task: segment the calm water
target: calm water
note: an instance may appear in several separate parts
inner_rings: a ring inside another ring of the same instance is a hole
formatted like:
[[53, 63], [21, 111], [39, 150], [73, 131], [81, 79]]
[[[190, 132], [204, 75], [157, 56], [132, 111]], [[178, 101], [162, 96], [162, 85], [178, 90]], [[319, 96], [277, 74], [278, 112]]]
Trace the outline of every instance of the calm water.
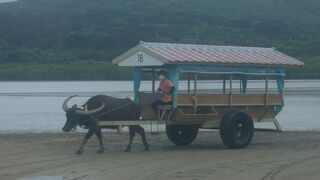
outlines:
[[[81, 96], [72, 100], [71, 103], [82, 104], [91, 96], [97, 94], [105, 94], [120, 97], [132, 97], [132, 81], [74, 81], [70, 82], [0, 82], [0, 133], [16, 133], [39, 132], [60, 132], [65, 120], [64, 113], [61, 108], [63, 100], [68, 96], [76, 94]], [[285, 106], [283, 111], [277, 116], [284, 130], [320, 130], [320, 80], [293, 80], [286, 82], [285, 97]], [[199, 89], [221, 88], [221, 82], [204, 81], [199, 84]], [[251, 88], [259, 88], [263, 89], [263, 81], [253, 81], [247, 85]], [[151, 86], [150, 82], [142, 82], [141, 87], [142, 90], [150, 90]], [[272, 124], [266, 123], [255, 126], [263, 127], [274, 128]], [[186, 89], [186, 82], [181, 82], [180, 89]], [[275, 88], [275, 83], [271, 81], [270, 88]], [[233, 84], [235, 88], [239, 84]]]

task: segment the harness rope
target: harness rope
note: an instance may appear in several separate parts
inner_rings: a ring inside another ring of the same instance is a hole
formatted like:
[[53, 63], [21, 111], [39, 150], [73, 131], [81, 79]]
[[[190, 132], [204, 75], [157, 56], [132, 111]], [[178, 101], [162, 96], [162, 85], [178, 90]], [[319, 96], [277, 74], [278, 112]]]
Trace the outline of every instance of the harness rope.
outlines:
[[96, 122], [97, 120], [97, 118], [95, 117], [107, 114], [111, 112], [113, 112], [117, 110], [127, 106], [134, 103], [135, 102], [132, 102], [125, 104], [117, 107], [105, 112], [95, 115], [96, 116], [90, 115], [91, 117], [82, 121], [78, 123], [79, 126], [83, 128], [87, 128], [87, 126], [82, 125], [82, 124], [91, 120], [95, 120], [92, 122]]

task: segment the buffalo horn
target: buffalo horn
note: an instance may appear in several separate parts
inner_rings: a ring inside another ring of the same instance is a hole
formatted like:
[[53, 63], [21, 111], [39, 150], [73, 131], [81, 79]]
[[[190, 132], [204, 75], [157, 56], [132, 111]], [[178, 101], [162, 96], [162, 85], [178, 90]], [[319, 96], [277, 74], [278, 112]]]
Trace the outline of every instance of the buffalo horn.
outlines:
[[88, 115], [96, 113], [104, 109], [105, 105], [104, 101], [103, 104], [99, 107], [95, 109], [91, 110], [76, 110], [76, 113], [80, 115]]
[[65, 99], [64, 103], [63, 101], [63, 106], [62, 107], [65, 112], [67, 112], [68, 108], [69, 109], [68, 105], [68, 101], [72, 98], [78, 95], [74, 95], [72, 96], [71, 96]]

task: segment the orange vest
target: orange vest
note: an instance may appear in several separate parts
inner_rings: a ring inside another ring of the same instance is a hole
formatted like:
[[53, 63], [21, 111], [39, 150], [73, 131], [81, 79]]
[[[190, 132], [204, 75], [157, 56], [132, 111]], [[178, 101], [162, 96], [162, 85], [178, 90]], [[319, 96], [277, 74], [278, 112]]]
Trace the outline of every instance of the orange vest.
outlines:
[[171, 81], [167, 79], [160, 81], [159, 88], [161, 91], [161, 97], [163, 102], [171, 102], [172, 100], [172, 95], [170, 94], [171, 88], [172, 90], [173, 85]]

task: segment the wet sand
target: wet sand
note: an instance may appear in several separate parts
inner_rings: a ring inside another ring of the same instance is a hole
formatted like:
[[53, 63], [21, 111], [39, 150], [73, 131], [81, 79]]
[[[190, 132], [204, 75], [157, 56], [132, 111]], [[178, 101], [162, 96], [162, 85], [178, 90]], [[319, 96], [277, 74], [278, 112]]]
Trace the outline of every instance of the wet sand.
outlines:
[[178, 147], [171, 144], [164, 133], [157, 135], [148, 135], [150, 146], [150, 151], [144, 152], [139, 136], [136, 136], [133, 147], [132, 152], [128, 153], [123, 152], [127, 143], [127, 134], [104, 133], [105, 154], [97, 154], [97, 141], [95, 137], [91, 139], [86, 147], [84, 154], [79, 156], [74, 154], [84, 134], [75, 133], [67, 134], [40, 134], [0, 135], [1, 146], [0, 151], [0, 179], [62, 179], [66, 180], [85, 179], [144, 179], [148, 180], [169, 179], [180, 180], [188, 179], [192, 180], [203, 179], [288, 179], [320, 179], [320, 132], [256, 132], [252, 144], [245, 149], [233, 150], [227, 149], [222, 143], [216, 130], [212, 132], [201, 132], [195, 142], [187, 147]]

